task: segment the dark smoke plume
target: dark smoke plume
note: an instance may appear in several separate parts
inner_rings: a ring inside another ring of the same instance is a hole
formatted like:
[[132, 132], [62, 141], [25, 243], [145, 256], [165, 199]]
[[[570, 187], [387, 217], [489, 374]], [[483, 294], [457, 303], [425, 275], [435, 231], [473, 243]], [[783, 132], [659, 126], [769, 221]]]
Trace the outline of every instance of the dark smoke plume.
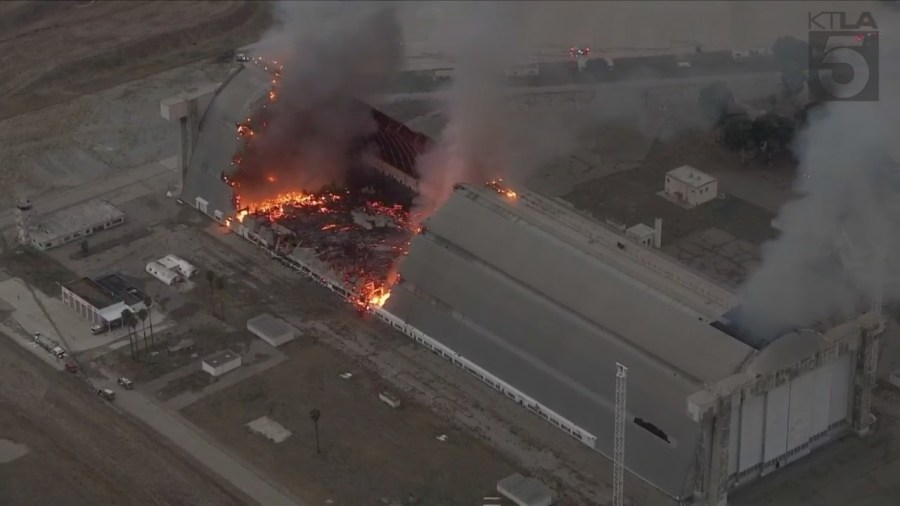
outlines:
[[277, 100], [267, 105], [265, 134], [254, 138], [252, 149], [244, 157], [243, 166], [262, 171], [277, 181], [274, 185], [257, 188], [242, 187], [242, 195], [258, 198], [287, 191], [315, 191], [326, 185], [341, 182], [351, 161], [349, 154], [354, 142], [374, 132], [376, 127], [368, 109], [360, 101], [379, 91], [396, 73], [403, 61], [402, 32], [393, 6], [384, 2], [302, 2], [282, 1], [276, 7], [278, 25], [251, 49], [253, 54], [284, 64]]

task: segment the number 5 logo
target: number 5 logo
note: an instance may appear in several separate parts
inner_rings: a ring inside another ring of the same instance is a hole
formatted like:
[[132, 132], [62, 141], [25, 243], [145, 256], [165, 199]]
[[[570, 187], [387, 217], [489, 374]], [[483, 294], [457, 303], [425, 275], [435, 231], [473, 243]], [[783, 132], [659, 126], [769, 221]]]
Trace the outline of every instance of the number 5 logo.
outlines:
[[820, 100], [865, 101], [877, 100], [878, 94], [877, 63], [878, 65], [877, 39], [872, 43], [867, 43], [864, 37], [851, 32], [810, 32], [811, 63], [811, 85], [820, 95]]

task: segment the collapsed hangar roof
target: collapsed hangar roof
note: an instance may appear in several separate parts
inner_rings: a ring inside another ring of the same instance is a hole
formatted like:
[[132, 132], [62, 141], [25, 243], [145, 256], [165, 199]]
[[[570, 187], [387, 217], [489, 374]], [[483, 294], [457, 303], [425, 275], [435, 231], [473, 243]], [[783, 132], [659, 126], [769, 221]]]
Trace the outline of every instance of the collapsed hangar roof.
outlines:
[[[394, 287], [384, 308], [597, 437], [596, 449], [608, 456], [612, 453], [616, 361], [627, 365], [629, 372], [628, 424], [626, 467], [674, 497], [688, 496], [700, 428], [686, 414], [686, 400], [692, 393], [738, 372], [755, 350], [703, 322], [586, 252], [591, 247], [586, 237], [582, 245], [553, 231], [519, 200], [511, 200], [490, 189], [460, 186], [411, 243], [410, 252], [400, 267], [401, 284]], [[646, 429], [649, 424], [661, 430], [668, 441]]]
[[[226, 215], [234, 213], [232, 188], [221, 180], [221, 174], [230, 168], [233, 156], [241, 148], [241, 141], [236, 134], [235, 125], [246, 120], [265, 100], [271, 84], [271, 75], [253, 64], [239, 68], [217, 91], [200, 121], [198, 138], [192, 153], [182, 190], [182, 200], [193, 204], [195, 198], [200, 197], [208, 202], [210, 211], [219, 210]], [[362, 101], [358, 101], [359, 105], [370, 109], [377, 130], [368, 138], [361, 141], [361, 149], [374, 149], [375, 154], [386, 163], [413, 177], [417, 176], [415, 169], [416, 159], [428, 149], [432, 142], [430, 138], [407, 127], [401, 123]]]

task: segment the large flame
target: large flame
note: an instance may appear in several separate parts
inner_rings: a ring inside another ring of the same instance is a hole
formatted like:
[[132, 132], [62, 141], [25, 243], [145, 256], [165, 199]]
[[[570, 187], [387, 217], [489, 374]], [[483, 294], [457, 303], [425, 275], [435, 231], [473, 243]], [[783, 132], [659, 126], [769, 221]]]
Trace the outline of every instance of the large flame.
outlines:
[[[356, 291], [350, 300], [361, 312], [384, 306], [391, 294], [390, 289], [399, 279], [395, 271], [397, 259], [408, 253], [410, 236], [424, 231], [421, 226], [412, 222], [408, 212], [403, 206], [386, 204], [373, 198], [359, 204], [360, 195], [342, 191], [325, 191], [318, 193], [278, 190], [279, 182], [270, 169], [250, 170], [242, 165], [243, 157], [235, 154], [231, 164], [238, 169], [230, 178], [223, 175], [223, 180], [233, 187], [235, 208], [239, 209], [234, 218], [242, 224], [251, 215], [271, 224], [282, 221], [287, 225], [301, 221], [313, 227], [314, 233], [300, 232], [326, 242], [349, 240], [350, 256], [359, 255], [357, 264], [348, 266], [340, 261], [332, 269], [344, 275], [344, 284]], [[352, 215], [357, 211], [389, 220], [391, 230], [405, 231], [408, 235], [379, 236], [379, 232], [358, 236], [345, 234], [359, 233], [366, 234], [361, 228], [371, 228], [358, 224]], [[264, 135], [266, 124], [263, 113], [255, 125], [251, 117], [237, 125], [237, 137], [248, 147], [256, 136]], [[270, 103], [277, 99], [283, 65], [257, 57], [252, 61], [273, 75], [267, 98]], [[519, 196], [500, 179], [485, 183], [488, 187], [512, 201]], [[249, 197], [246, 186], [252, 186], [255, 194], [270, 191], [272, 196], [264, 198]], [[377, 260], [384, 257], [386, 251], [392, 263], [386, 270]], [[366, 238], [359, 244], [354, 243], [357, 236]], [[368, 247], [379, 252], [359, 251]], [[376, 257], [375, 265], [370, 262], [371, 257]], [[306, 242], [305, 247], [316, 247]]]

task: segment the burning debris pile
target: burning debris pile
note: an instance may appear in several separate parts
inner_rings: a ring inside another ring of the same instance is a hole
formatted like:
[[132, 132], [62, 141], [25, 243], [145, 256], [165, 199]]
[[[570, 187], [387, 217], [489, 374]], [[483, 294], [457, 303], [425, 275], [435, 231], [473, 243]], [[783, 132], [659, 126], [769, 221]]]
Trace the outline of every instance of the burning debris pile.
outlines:
[[287, 193], [272, 199], [251, 204], [239, 212], [237, 218], [254, 239], [278, 255], [303, 264], [320, 266], [339, 277], [341, 284], [352, 293], [352, 301], [362, 309], [367, 309], [372, 305], [381, 306], [387, 299], [394, 268], [400, 257], [406, 253], [413, 230], [409, 223], [406, 210], [399, 204], [387, 204], [375, 199], [372, 189], [324, 190], [316, 194]]
[[[247, 160], [268, 160], [253, 154], [259, 138], [264, 136], [270, 119], [270, 109], [263, 104], [252, 117], [236, 125], [236, 135], [242, 142], [242, 149], [234, 156], [231, 171], [222, 175], [224, 181], [233, 188], [237, 222], [246, 235], [278, 256], [300, 264], [313, 266], [322, 273], [328, 273], [336, 277], [347, 297], [362, 310], [385, 304], [399, 258], [406, 253], [415, 228], [410, 221], [408, 212], [412, 197], [395, 183], [369, 170], [347, 170], [339, 185], [331, 184], [312, 192], [296, 186], [296, 181], [280, 181], [280, 170]], [[272, 89], [268, 95], [269, 103], [277, 99], [280, 67], [277, 63], [256, 59], [256, 63], [273, 74]], [[239, 226], [228, 220], [228, 226]]]

